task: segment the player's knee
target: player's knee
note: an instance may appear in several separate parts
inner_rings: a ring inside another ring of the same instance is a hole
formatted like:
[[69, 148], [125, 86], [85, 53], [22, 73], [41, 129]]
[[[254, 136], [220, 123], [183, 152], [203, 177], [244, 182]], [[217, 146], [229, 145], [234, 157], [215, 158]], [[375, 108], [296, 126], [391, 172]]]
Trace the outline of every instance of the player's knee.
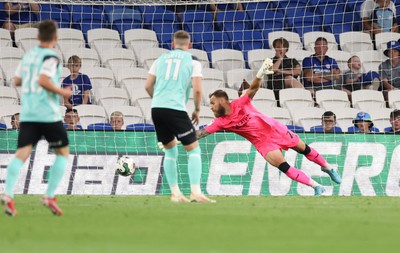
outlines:
[[178, 150], [177, 146], [173, 146], [175, 147], [169, 149], [165, 149], [165, 156], [167, 157], [174, 158], [176, 159], [178, 155]]
[[304, 151], [300, 152], [300, 153], [304, 155], [308, 155], [311, 151], [311, 148], [306, 144], [305, 143], [305, 147]]
[[289, 170], [290, 166], [287, 162], [285, 162], [281, 163], [278, 167], [278, 169], [284, 173], [285, 173]]

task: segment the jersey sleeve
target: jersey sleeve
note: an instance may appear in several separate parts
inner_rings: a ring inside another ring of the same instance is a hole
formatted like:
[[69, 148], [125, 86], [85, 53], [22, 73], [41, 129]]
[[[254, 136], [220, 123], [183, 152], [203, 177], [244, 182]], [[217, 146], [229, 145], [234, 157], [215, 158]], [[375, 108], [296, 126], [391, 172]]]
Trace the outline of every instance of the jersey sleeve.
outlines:
[[93, 89], [92, 88], [91, 82], [88, 76], [87, 75], [83, 75], [83, 89], [84, 91], [89, 90]]
[[157, 61], [158, 60], [154, 61], [148, 73], [154, 76], [156, 76], [156, 67]]
[[243, 105], [251, 103], [252, 99], [248, 96], [247, 92], [245, 93], [240, 97], [232, 102], [232, 103], [236, 103], [235, 102], [239, 104], [239, 105]]
[[43, 74], [49, 77], [53, 77], [57, 72], [59, 61], [58, 57], [54, 56], [48, 56], [44, 58], [41, 70], [40, 69], [40, 74]]
[[203, 77], [202, 72], [202, 68], [201, 64], [198, 60], [194, 60], [192, 61], [193, 67], [192, 76], [190, 77]]
[[14, 76], [15, 74], [15, 77], [21, 78], [22, 76], [22, 62], [19, 62], [19, 63], [16, 70]]
[[215, 118], [212, 123], [211, 123], [205, 127], [205, 129], [208, 133], [212, 134], [219, 131], [223, 129], [221, 125], [221, 120], [219, 118]]

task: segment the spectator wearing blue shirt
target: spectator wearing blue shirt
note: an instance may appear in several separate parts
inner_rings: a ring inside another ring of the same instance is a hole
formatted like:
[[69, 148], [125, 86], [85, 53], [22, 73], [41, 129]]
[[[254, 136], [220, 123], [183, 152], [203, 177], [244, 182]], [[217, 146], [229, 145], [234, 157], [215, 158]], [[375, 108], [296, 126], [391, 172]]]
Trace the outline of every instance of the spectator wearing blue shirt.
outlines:
[[331, 111], [327, 111], [322, 115], [321, 120], [322, 125], [316, 126], [310, 128], [310, 132], [314, 132], [331, 133], [341, 133], [342, 131], [342, 129], [340, 127], [336, 126], [336, 115]]
[[390, 0], [377, 0], [376, 2], [377, 6], [374, 10], [371, 16], [372, 26], [372, 34], [374, 35], [378, 33], [387, 32], [396, 32], [398, 31], [395, 13], [389, 7], [389, 6], [391, 2]]
[[326, 55], [328, 48], [328, 43], [326, 39], [322, 37], [316, 39], [314, 48], [315, 54], [305, 58], [302, 63], [303, 65], [303, 69], [304, 87], [311, 92], [313, 98], [316, 91], [326, 89], [333, 89], [335, 81], [340, 78], [340, 70], [337, 64], [336, 60]]
[[65, 115], [64, 118], [64, 128], [68, 130], [82, 130], [82, 126], [79, 123], [80, 119], [78, 113], [79, 112], [75, 109], [66, 109]]
[[400, 110], [395, 109], [395, 110], [390, 113], [390, 121], [391, 127], [385, 128], [385, 132], [397, 134], [400, 134]]
[[81, 60], [78, 56], [74, 55], [68, 59], [68, 67], [71, 73], [70, 75], [63, 80], [62, 84], [62, 88], [72, 86], [72, 90], [73, 94], [69, 99], [64, 98], [64, 103], [67, 108], [71, 109], [75, 106], [83, 104], [91, 104], [90, 96], [90, 92], [92, 87], [90, 80], [88, 76], [79, 72], [81, 68]]

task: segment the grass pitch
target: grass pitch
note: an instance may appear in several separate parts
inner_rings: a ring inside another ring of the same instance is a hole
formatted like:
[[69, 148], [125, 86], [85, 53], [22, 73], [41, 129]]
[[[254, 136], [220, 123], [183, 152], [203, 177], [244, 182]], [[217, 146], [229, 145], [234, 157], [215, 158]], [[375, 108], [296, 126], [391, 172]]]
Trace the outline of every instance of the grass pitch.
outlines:
[[0, 253], [48, 253], [132, 252], [146, 252], [179, 253], [184, 252], [213, 253], [244, 252], [248, 253], [263, 252], [291, 253], [354, 252], [370, 253], [383, 252], [400, 252], [400, 198], [380, 197], [217, 197], [218, 204], [170, 203], [168, 196], [156, 197], [59, 196], [58, 201], [66, 215], [62, 217], [53, 216], [50, 211], [40, 205], [38, 196], [16, 196], [16, 202], [19, 216], [14, 218], [0, 215]]

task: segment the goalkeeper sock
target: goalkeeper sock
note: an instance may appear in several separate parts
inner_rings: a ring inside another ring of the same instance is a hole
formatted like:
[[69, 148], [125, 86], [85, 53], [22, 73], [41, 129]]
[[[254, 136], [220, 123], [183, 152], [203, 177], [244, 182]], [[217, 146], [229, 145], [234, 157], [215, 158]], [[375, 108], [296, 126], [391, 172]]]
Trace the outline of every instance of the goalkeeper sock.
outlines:
[[54, 198], [55, 192], [64, 174], [68, 160], [67, 157], [61, 155], [57, 155], [54, 163], [49, 172], [49, 176], [48, 185], [46, 193], [46, 196], [50, 198]]
[[14, 158], [8, 166], [7, 169], [7, 175], [6, 180], [5, 193], [9, 196], [13, 198], [14, 196], [14, 188], [18, 178], [20, 170], [24, 163], [24, 162], [19, 159], [16, 157], [14, 157]]
[[286, 173], [285, 174], [291, 179], [306, 185], [313, 187], [313, 188], [319, 184], [315, 182], [315, 181], [308, 176], [302, 171], [291, 166], [290, 167]]
[[201, 150], [199, 146], [188, 152], [188, 157], [189, 155], [188, 162], [188, 169], [189, 177], [191, 185], [191, 192], [197, 195], [201, 193], [200, 186], [200, 184], [202, 169]]
[[307, 159], [315, 163], [324, 168], [327, 168], [328, 164], [324, 158], [314, 149], [311, 147], [310, 146], [310, 151], [309, 153], [305, 155]]
[[178, 186], [177, 177], [177, 167], [176, 162], [178, 155], [178, 149], [176, 145], [174, 148], [168, 149], [165, 150], [165, 157], [163, 163], [164, 171], [169, 185], [171, 190], [171, 193], [175, 195], [176, 196], [181, 194], [181, 193]]

